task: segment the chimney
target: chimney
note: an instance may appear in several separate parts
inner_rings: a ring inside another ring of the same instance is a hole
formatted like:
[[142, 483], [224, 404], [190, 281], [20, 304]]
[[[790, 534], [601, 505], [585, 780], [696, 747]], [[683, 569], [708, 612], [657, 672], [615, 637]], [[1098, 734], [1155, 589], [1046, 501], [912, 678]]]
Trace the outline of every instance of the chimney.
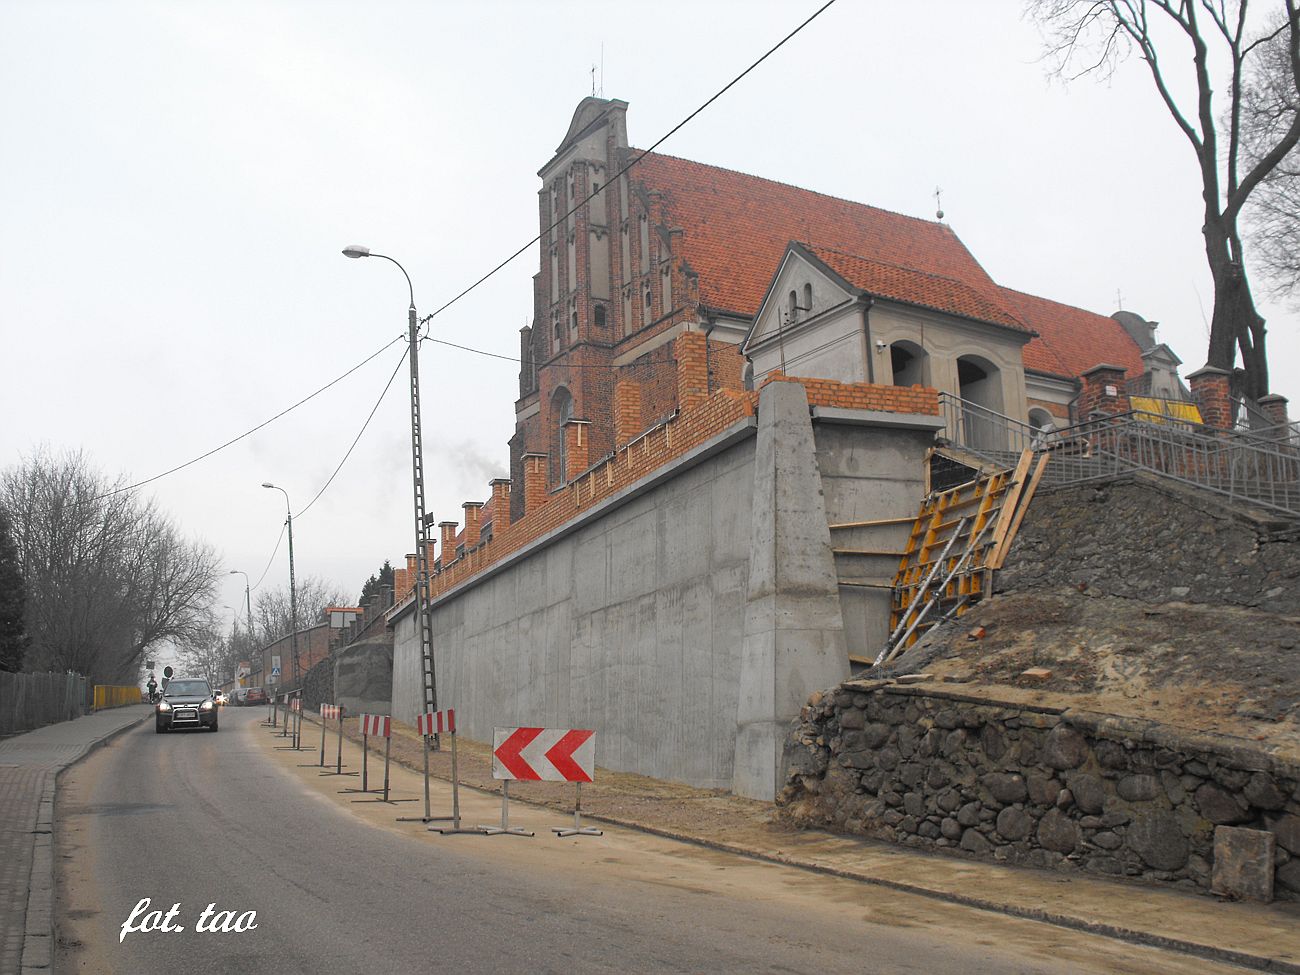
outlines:
[[524, 485], [524, 509], [526, 514], [535, 511], [547, 502], [548, 496], [546, 484], [547, 478], [547, 463], [549, 455], [545, 453], [527, 453], [522, 456]]
[[1077, 404], [1078, 420], [1085, 420], [1096, 413], [1115, 414], [1127, 412], [1130, 408], [1125, 382], [1125, 371], [1123, 367], [1102, 363], [1082, 373], [1083, 390]]
[[570, 419], [564, 423], [562, 434], [565, 439], [565, 465], [564, 478], [566, 482], [572, 481], [589, 468], [589, 449], [590, 421], [581, 419]]
[[510, 523], [510, 496], [511, 482], [509, 478], [499, 478], [491, 480], [490, 484], [492, 491], [490, 506], [494, 537], [499, 538]]
[[478, 545], [480, 537], [482, 510], [484, 506], [484, 502], [465, 502], [462, 506], [464, 513], [465, 524], [464, 533], [464, 545], [467, 553]]
[[1209, 427], [1224, 430], [1231, 428], [1233, 414], [1230, 390], [1230, 373], [1226, 370], [1208, 365], [1187, 376], [1193, 400], [1197, 405], [1204, 424]]
[[[1269, 423], [1275, 426], [1283, 426], [1289, 423], [1288, 412], [1288, 399], [1280, 394], [1270, 394], [1262, 397], [1258, 400], [1259, 409], [1268, 419]], [[1288, 435], [1283, 430], [1280, 435], [1284, 438]]]
[[456, 558], [456, 537], [457, 521], [442, 521], [437, 524], [441, 531], [441, 564], [444, 571]]
[[677, 380], [677, 403], [680, 411], [685, 412], [706, 399], [707, 379], [706, 345], [707, 341], [700, 332], [684, 332], [674, 341], [674, 356], [676, 360]]
[[631, 441], [642, 430], [641, 403], [641, 384], [629, 381], [618, 381], [615, 386], [614, 403], [614, 428], [615, 446], [621, 446]]

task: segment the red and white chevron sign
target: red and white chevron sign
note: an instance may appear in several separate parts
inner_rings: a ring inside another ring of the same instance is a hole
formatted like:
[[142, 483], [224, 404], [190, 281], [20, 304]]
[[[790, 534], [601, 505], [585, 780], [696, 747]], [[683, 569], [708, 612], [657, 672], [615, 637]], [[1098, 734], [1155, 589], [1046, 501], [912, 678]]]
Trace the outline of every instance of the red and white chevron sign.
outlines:
[[362, 735], [387, 738], [391, 736], [391, 716], [385, 715], [362, 714], [360, 722]]
[[422, 736], [431, 736], [435, 734], [448, 733], [454, 734], [456, 730], [454, 709], [449, 709], [445, 711], [429, 712], [417, 716], [417, 733]]
[[291, 702], [291, 710], [296, 713], [301, 711], [301, 699], [297, 698], [293, 698]]
[[550, 729], [530, 728], [494, 728], [493, 778], [510, 780], [592, 782], [594, 770], [594, 730]]
[[322, 704], [320, 710], [322, 720], [334, 720], [340, 717], [341, 706], [329, 704]]

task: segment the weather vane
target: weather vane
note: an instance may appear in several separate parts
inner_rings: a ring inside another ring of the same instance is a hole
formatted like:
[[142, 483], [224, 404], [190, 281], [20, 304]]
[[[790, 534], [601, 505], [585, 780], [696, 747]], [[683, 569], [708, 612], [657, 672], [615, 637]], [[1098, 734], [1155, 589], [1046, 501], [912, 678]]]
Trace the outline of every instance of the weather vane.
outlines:
[[933, 195], [936, 200], [936, 219], [941, 221], [944, 217], [944, 213], [941, 202], [941, 196], [942, 190], [937, 185]]

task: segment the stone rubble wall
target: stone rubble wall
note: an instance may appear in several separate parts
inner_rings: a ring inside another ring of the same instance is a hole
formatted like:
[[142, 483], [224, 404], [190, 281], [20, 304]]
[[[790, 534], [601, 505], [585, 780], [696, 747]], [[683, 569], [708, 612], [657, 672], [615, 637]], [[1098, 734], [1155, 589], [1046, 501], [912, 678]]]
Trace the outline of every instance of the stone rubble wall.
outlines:
[[1156, 603], [1172, 601], [1240, 606], [1293, 615], [1300, 604], [1300, 530], [1284, 531], [1234, 510], [1204, 494], [1152, 478], [1133, 478], [1038, 491], [996, 581], [999, 593], [1070, 588]]
[[1004, 704], [934, 689], [882, 681], [850, 681], [827, 693], [814, 694], [796, 722], [787, 746], [788, 782], [778, 799], [782, 817], [792, 824], [881, 838], [909, 846], [1010, 863], [1136, 878], [1204, 891], [1211, 887], [1217, 826], [1232, 826], [1270, 832], [1275, 840], [1273, 896], [1300, 901], [1300, 767], [1280, 760], [1240, 739], [1178, 732], [1153, 722], [1082, 712]]

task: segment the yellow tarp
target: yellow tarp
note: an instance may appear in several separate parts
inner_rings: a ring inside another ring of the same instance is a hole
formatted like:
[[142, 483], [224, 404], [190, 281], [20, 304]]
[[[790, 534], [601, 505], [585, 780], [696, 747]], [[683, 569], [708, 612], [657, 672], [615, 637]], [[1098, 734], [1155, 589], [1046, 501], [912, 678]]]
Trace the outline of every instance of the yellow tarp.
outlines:
[[1175, 422], [1201, 424], [1203, 420], [1196, 405], [1188, 402], [1167, 400], [1150, 397], [1130, 396], [1130, 403], [1132, 410], [1148, 414], [1146, 418], [1152, 422], [1161, 423]]

